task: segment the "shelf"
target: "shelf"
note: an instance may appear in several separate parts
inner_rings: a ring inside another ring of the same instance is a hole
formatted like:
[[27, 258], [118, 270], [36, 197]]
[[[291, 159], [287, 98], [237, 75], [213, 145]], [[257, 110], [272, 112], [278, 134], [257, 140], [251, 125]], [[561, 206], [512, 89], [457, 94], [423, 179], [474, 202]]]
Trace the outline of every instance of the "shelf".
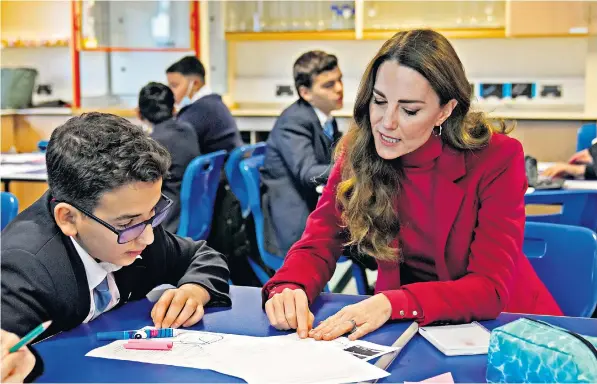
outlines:
[[190, 52], [194, 50], [190, 47], [186, 48], [172, 48], [164, 47], [166, 48], [150, 47], [114, 47], [95, 47], [93, 48], [81, 48], [80, 51], [99, 52]]
[[51, 48], [54, 47], [68, 47], [70, 43], [69, 39], [43, 40], [4, 40], [3, 38], [0, 42], [2, 48], [34, 48], [47, 47]]
[[[356, 35], [354, 30], [343, 30], [341, 31], [300, 31], [278, 32], [227, 32], [225, 36], [227, 41], [265, 41], [288, 40], [356, 40]], [[506, 37], [505, 28], [483, 28], [479, 29], [442, 29], [436, 30], [448, 38], [461, 39], [501, 38]], [[364, 30], [363, 35], [363, 39], [368, 40], [387, 40], [400, 30]]]
[[[479, 29], [434, 29], [438, 32], [444, 35], [445, 37], [455, 39], [473, 39], [496, 38], [502, 38], [506, 37], [505, 30], [504, 28], [483, 28]], [[387, 40], [401, 30], [364, 30], [363, 35], [363, 39], [368, 40]]]
[[288, 40], [354, 40], [356, 35], [354, 30], [327, 30], [325, 31], [297, 31], [275, 32], [226, 32], [225, 37], [227, 41], [265, 41]]

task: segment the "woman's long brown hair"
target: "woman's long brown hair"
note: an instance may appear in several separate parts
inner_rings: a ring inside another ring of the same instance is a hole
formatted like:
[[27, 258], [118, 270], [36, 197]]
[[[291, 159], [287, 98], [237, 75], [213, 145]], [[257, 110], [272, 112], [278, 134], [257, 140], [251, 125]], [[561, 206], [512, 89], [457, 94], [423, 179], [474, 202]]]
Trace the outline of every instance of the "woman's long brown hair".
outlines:
[[400, 158], [390, 161], [382, 159], [376, 152], [369, 113], [377, 71], [383, 62], [390, 60], [415, 70], [427, 79], [439, 97], [442, 106], [452, 99], [456, 100], [457, 104], [450, 116], [443, 124], [441, 138], [447, 144], [459, 150], [475, 150], [487, 145], [493, 131], [507, 131], [504, 122], [493, 128], [481, 112], [469, 112], [471, 100], [471, 87], [461, 62], [449, 41], [443, 35], [431, 30], [412, 30], [398, 33], [386, 42], [369, 64], [362, 78], [354, 106], [354, 121], [349, 130], [337, 147], [336, 158], [342, 156], [342, 180], [338, 187], [336, 196], [342, 210], [342, 220], [349, 235], [348, 245], [356, 246], [359, 251], [380, 260], [395, 261], [400, 259], [400, 251], [392, 243], [399, 233], [400, 225], [395, 207], [396, 198], [399, 193], [402, 166]]

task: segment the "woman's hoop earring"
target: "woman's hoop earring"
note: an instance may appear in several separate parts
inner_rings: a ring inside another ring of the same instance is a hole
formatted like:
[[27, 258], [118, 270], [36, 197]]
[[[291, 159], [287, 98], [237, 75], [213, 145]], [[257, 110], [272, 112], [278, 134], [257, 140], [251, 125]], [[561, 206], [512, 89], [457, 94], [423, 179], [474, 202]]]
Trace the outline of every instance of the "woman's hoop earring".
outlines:
[[[439, 125], [439, 131], [436, 133], [435, 133], [437, 137], [438, 136], [441, 136], [442, 132], [442, 125]], [[435, 132], [435, 130], [433, 131]]]

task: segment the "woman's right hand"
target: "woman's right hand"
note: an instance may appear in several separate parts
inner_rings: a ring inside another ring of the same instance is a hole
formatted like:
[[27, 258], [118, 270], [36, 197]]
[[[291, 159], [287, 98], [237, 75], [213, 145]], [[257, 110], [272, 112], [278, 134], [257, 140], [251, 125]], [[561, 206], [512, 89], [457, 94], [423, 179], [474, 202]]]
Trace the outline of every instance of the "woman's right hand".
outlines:
[[296, 329], [300, 338], [307, 338], [309, 332], [313, 327], [314, 316], [309, 309], [308, 299], [303, 289], [295, 289], [285, 288], [281, 293], [277, 293], [268, 300], [265, 305], [265, 310], [271, 325], [280, 330]]

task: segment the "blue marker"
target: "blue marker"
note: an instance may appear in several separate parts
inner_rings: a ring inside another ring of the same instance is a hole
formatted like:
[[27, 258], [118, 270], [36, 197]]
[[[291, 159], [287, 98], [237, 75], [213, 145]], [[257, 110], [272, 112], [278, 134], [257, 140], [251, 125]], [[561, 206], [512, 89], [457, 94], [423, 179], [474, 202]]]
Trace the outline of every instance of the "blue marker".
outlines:
[[171, 328], [165, 328], [161, 329], [148, 329], [125, 331], [103, 332], [97, 333], [97, 340], [115, 340], [138, 339], [158, 338], [162, 338], [173, 337], [180, 334], [180, 330], [175, 329]]

